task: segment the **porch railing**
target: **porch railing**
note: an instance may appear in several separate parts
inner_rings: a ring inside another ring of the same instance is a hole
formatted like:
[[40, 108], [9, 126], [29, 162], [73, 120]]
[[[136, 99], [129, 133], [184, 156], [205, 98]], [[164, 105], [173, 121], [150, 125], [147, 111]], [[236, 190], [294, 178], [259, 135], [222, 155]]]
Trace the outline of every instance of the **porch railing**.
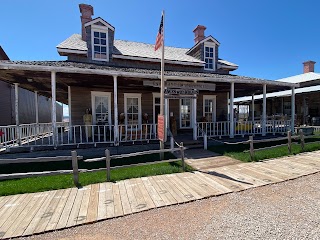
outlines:
[[[10, 147], [34, 145], [35, 146], [52, 146], [54, 142], [54, 138], [51, 123], [41, 123], [39, 124], [23, 124], [18, 126], [14, 125], [4, 126], [0, 126], [0, 149], [10, 148]], [[106, 143], [115, 144], [114, 131], [114, 125], [75, 125], [71, 126], [67, 123], [57, 123], [57, 135], [56, 137], [58, 145], [83, 144], [90, 143], [96, 144], [97, 143]], [[137, 124], [133, 125], [118, 125], [119, 142], [131, 142], [142, 141], [157, 140], [157, 124]]]
[[[230, 135], [230, 121], [225, 121], [221, 122], [197, 122], [197, 137], [203, 137], [205, 132], [208, 137], [222, 137]], [[235, 136], [239, 135], [244, 136], [242, 135], [247, 135], [262, 134], [263, 130], [263, 126], [262, 121], [259, 120], [255, 121], [234, 121], [234, 134]], [[266, 133], [270, 133], [274, 134], [279, 133], [286, 133], [290, 128], [291, 124], [291, 120], [267, 120], [266, 123]]]

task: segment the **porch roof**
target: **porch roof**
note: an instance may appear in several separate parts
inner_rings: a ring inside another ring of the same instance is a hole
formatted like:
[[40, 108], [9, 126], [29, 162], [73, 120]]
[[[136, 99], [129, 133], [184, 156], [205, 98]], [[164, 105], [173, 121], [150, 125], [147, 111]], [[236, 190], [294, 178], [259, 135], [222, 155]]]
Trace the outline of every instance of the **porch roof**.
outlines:
[[[58, 73], [57, 78], [57, 100], [67, 104], [67, 86], [84, 86], [88, 87], [98, 85], [113, 85], [112, 76], [117, 76], [124, 79], [135, 80], [160, 79], [160, 70], [156, 70], [135, 68], [127, 68], [94, 64], [65, 61], [0, 61], [0, 80], [12, 83], [19, 83], [21, 87], [33, 91], [39, 91], [40, 94], [50, 97], [51, 93], [50, 76], [50, 72], [54, 71]], [[299, 86], [299, 84], [265, 80], [261, 79], [242, 76], [201, 72], [165, 71], [165, 79], [168, 81], [173, 80], [178, 81], [207, 82], [216, 83], [217, 87], [217, 91], [230, 91], [230, 82], [235, 82], [235, 96], [240, 97], [255, 93], [262, 93], [262, 85], [266, 83], [268, 92], [280, 91]]]

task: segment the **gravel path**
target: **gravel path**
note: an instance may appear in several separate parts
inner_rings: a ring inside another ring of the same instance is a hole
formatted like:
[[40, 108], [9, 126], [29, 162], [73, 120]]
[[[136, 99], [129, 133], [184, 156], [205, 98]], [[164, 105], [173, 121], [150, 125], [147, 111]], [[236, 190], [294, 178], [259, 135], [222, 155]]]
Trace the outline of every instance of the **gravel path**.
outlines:
[[320, 173], [318, 173], [289, 181], [239, 192], [180, 205], [156, 209], [124, 217], [72, 228], [60, 231], [43, 234], [22, 239], [84, 239], [88, 240], [113, 239], [229, 239], [320, 239]]

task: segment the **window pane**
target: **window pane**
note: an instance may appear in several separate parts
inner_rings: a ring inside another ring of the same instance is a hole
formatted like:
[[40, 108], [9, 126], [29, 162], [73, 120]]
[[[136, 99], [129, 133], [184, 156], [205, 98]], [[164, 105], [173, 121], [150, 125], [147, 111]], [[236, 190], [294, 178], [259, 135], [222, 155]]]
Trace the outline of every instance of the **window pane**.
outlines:
[[99, 32], [94, 32], [94, 37], [100, 38], [99, 37]]
[[101, 52], [106, 53], [106, 47], [101, 47]]
[[101, 33], [101, 38], [106, 39], [106, 33], [101, 32], [100, 35]]
[[156, 97], [155, 100], [155, 104], [160, 104], [160, 98]]
[[101, 45], [106, 45], [106, 40], [102, 39], [101, 40]]
[[99, 38], [94, 38], [94, 44], [99, 44], [100, 43]]
[[94, 46], [94, 51], [99, 53], [100, 51], [100, 47], [98, 46]]

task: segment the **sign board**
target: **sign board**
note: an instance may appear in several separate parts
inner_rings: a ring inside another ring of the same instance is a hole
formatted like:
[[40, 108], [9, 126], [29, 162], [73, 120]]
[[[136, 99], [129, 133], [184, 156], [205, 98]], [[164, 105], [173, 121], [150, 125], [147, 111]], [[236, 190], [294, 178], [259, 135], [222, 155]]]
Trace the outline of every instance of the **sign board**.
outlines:
[[[204, 90], [215, 91], [216, 87], [216, 84], [212, 83], [201, 83], [197, 82], [197, 83], [192, 82], [178, 81], [165, 81], [165, 87], [171, 88], [190, 89]], [[144, 86], [161, 87], [161, 82], [156, 80], [152, 81], [147, 80], [142, 82]]]
[[164, 124], [165, 120], [164, 122], [164, 115], [160, 115], [159, 113], [158, 118], [158, 139], [163, 142], [164, 142], [165, 133]]
[[195, 99], [198, 97], [194, 95], [165, 95], [164, 98], [167, 99], [185, 99], [183, 98]]
[[164, 92], [164, 94], [171, 95], [196, 95], [194, 94], [198, 95], [199, 94], [199, 90], [189, 89], [165, 89]]

